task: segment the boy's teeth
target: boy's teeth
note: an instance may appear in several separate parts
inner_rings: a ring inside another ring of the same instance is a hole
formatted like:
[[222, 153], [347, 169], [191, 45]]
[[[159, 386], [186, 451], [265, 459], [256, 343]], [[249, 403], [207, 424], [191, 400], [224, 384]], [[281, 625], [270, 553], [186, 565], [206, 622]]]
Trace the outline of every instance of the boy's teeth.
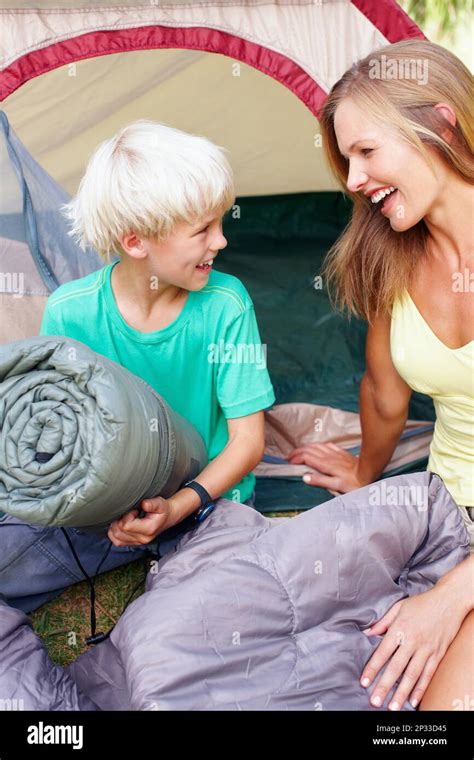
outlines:
[[373, 204], [377, 203], [385, 196], [396, 190], [396, 188], [392, 186], [388, 187], [390, 188], [383, 189], [371, 196], [371, 200]]

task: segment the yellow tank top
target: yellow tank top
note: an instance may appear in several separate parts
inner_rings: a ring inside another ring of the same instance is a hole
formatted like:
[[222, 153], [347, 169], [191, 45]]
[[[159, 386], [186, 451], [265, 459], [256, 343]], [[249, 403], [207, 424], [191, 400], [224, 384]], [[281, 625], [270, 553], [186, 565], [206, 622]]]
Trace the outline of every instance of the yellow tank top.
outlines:
[[434, 334], [418, 310], [407, 291], [393, 306], [390, 341], [392, 361], [399, 374], [413, 390], [429, 395], [433, 399], [436, 415], [435, 429], [430, 449], [428, 469], [441, 477], [457, 505], [474, 506], [474, 340], [458, 349], [450, 349]]

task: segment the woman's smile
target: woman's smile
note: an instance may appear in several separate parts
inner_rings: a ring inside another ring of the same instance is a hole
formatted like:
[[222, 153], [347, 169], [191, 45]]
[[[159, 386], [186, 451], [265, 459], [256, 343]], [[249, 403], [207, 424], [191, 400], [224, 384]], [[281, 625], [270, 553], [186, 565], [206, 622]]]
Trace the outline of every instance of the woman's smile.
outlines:
[[395, 198], [396, 199], [398, 195], [398, 190], [396, 189], [386, 196], [381, 208], [381, 213], [385, 215], [393, 208], [396, 202]]

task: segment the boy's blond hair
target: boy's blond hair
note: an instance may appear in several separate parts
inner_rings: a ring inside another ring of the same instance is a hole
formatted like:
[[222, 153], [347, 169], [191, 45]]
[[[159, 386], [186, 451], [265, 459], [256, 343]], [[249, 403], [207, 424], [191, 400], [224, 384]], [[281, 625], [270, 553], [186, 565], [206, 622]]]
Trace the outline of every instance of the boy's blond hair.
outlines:
[[222, 214], [233, 205], [235, 197], [232, 171], [223, 149], [206, 139], [148, 120], [138, 120], [122, 129], [112, 138], [100, 144], [90, 159], [76, 195], [61, 211], [72, 224], [71, 234], [83, 249], [90, 245], [108, 262], [112, 252], [123, 253], [119, 241], [121, 235], [132, 232], [142, 237], [164, 242], [179, 222], [194, 224], [214, 214]]

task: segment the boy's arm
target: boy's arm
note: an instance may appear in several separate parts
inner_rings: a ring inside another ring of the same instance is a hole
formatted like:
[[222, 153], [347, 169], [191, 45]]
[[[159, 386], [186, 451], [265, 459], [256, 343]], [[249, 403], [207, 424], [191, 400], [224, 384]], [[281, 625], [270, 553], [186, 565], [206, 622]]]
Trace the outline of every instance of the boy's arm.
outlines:
[[[229, 439], [224, 450], [194, 479], [206, 489], [213, 499], [217, 498], [237, 483], [259, 463], [263, 455], [265, 443], [264, 434], [264, 412], [260, 411], [246, 416], [228, 420]], [[160, 497], [143, 501], [141, 506], [147, 514], [142, 518], [138, 518], [138, 510], [134, 510], [111, 524], [108, 534], [110, 539], [115, 546], [140, 545], [149, 543], [160, 533], [183, 520], [200, 506], [199, 496], [192, 489], [183, 488], [167, 500]]]
[[[241, 481], [260, 461], [264, 452], [264, 415], [262, 410], [272, 405], [276, 399], [266, 367], [266, 348], [262, 345], [253, 307], [248, 296], [247, 306], [227, 325], [223, 339], [226, 346], [235, 347], [236, 361], [220, 361], [216, 376], [216, 391], [217, 399], [227, 421], [229, 439], [224, 449], [206, 467], [195, 480], [205, 488], [214, 500]], [[140, 505], [147, 515], [138, 519], [138, 510], [133, 510], [111, 525], [108, 534], [111, 541], [117, 546], [147, 544], [160, 533], [181, 521], [201, 506], [199, 496], [191, 489], [185, 487], [168, 499], [156, 498], [143, 501]]]
[[[263, 455], [265, 446], [264, 427], [264, 412], [260, 411], [246, 416], [227, 420], [228, 426], [229, 439], [225, 447], [219, 455], [210, 463], [206, 467], [195, 480], [206, 489], [214, 500], [241, 480], [258, 465]], [[177, 518], [180, 520], [199, 506], [197, 495], [190, 489], [183, 489], [169, 499], [179, 515], [181, 512], [184, 516]], [[190, 495], [197, 496], [191, 500]]]

